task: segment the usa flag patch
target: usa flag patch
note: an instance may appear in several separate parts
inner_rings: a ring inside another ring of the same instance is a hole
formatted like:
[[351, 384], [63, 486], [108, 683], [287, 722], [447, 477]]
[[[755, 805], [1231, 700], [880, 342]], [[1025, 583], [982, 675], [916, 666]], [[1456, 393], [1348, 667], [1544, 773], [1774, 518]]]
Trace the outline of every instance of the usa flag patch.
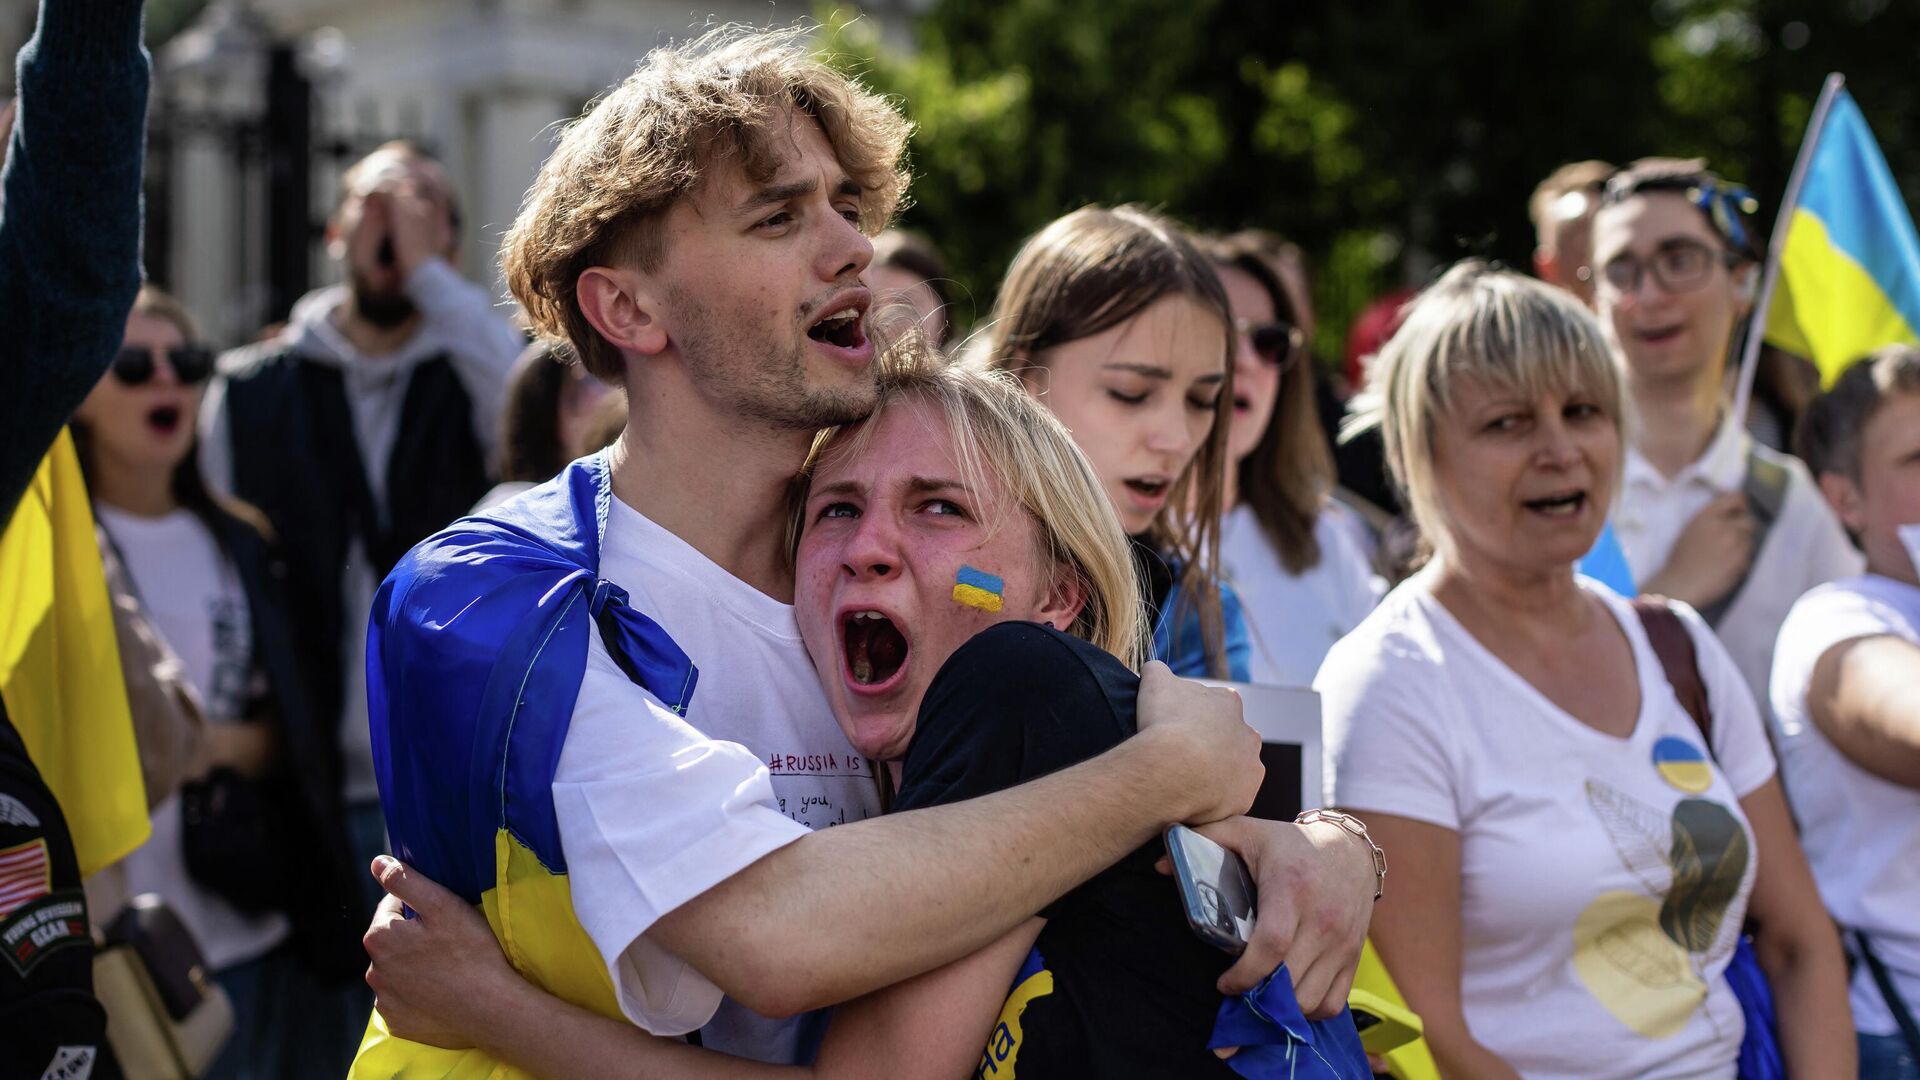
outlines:
[[44, 896], [51, 892], [50, 863], [46, 841], [42, 838], [0, 850], [0, 919], [7, 917], [24, 904]]

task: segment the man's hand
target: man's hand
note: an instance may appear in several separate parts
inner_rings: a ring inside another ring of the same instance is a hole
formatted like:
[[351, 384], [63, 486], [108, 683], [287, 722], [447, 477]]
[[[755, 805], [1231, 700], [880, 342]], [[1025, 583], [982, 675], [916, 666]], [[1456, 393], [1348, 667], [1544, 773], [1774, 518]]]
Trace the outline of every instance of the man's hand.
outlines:
[[452, 246], [452, 230], [446, 206], [431, 191], [413, 179], [397, 179], [383, 183], [373, 196], [384, 203], [396, 266], [404, 282], [428, 259], [448, 256]]
[[1748, 509], [1744, 492], [1733, 492], [1718, 496], [1690, 520], [1676, 540], [1665, 567], [1641, 587], [1646, 592], [1681, 600], [1697, 608], [1714, 604], [1734, 589], [1745, 576], [1755, 552], [1756, 523]]
[[[529, 986], [507, 963], [484, 917], [455, 894], [386, 855], [372, 863], [372, 873], [389, 895], [381, 902], [363, 942], [372, 961], [365, 978], [376, 994], [376, 1007], [395, 1036], [454, 1050], [483, 1044], [486, 1034], [498, 1030], [495, 1007], [508, 1007], [513, 995]], [[402, 904], [413, 909], [416, 918], [404, 918]]]
[[1176, 677], [1164, 663], [1152, 660], [1143, 667], [1137, 701], [1137, 719], [1141, 736], [1162, 740], [1168, 751], [1163, 765], [1181, 779], [1169, 789], [1190, 794], [1190, 801], [1174, 819], [1191, 823], [1213, 821], [1245, 812], [1251, 806], [1265, 774], [1259, 759], [1260, 736], [1243, 721], [1240, 696], [1230, 689], [1211, 687]]
[[1284, 961], [1288, 965], [1299, 1004], [1309, 1019], [1334, 1017], [1345, 1005], [1371, 917], [1376, 884], [1371, 851], [1367, 844], [1328, 821], [1302, 826], [1235, 816], [1200, 828], [1201, 833], [1239, 854], [1247, 864], [1258, 894], [1253, 936], [1241, 957], [1218, 981], [1222, 994], [1238, 994], [1256, 986]]

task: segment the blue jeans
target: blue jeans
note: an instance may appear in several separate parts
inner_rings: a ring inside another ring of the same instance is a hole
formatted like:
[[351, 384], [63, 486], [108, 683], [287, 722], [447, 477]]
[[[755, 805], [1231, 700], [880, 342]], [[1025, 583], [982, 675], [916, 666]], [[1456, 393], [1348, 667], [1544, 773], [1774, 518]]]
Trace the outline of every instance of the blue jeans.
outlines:
[[354, 1044], [343, 1043], [347, 1033], [337, 1022], [315, 1010], [315, 1005], [340, 992], [321, 984], [297, 959], [290, 946], [282, 945], [259, 957], [221, 970], [214, 976], [231, 1000], [235, 1018], [234, 1034], [206, 1074], [206, 1080], [336, 1080], [343, 1075], [359, 1032], [353, 1032]]
[[1860, 1080], [1920, 1080], [1920, 1065], [1901, 1034], [1896, 1033], [1889, 1035], [1858, 1034], [1860, 1069]]

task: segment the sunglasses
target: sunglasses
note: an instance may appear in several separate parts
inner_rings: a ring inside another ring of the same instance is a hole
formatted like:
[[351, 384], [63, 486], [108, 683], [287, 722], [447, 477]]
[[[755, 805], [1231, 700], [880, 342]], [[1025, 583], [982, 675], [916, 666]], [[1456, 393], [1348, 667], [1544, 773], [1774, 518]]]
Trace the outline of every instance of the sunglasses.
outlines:
[[127, 386], [137, 386], [148, 382], [155, 373], [154, 355], [156, 351], [162, 352], [175, 376], [180, 382], [191, 385], [205, 381], [212, 373], [214, 362], [214, 352], [202, 346], [189, 345], [163, 350], [157, 350], [131, 346], [122, 348], [112, 361], [111, 372], [118, 381]]
[[1238, 317], [1235, 321], [1237, 333], [1248, 336], [1255, 352], [1268, 364], [1283, 371], [1290, 366], [1305, 345], [1305, 333], [1300, 327], [1284, 321], [1256, 322]]

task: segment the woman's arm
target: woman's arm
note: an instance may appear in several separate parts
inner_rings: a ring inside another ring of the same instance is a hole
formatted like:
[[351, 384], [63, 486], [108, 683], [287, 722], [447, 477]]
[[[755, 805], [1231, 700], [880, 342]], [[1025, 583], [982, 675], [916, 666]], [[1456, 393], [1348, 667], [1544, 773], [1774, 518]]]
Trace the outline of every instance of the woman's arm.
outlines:
[[[705, 1080], [766, 1080], [812, 1076], [840, 1080], [901, 1077], [952, 1080], [967, 1076], [977, 1063], [1010, 983], [1045, 921], [1036, 917], [979, 952], [934, 971], [837, 1007], [816, 1064], [810, 1068], [766, 1065], [656, 1037], [627, 1022], [602, 1016], [551, 995], [510, 968], [484, 919], [456, 895], [391, 859], [376, 861], [376, 875], [389, 892], [365, 940], [373, 964], [367, 976], [388, 1029], [401, 1038], [446, 1047], [476, 1047], [499, 1059], [539, 1076], [652, 1077], [671, 1076]], [[415, 910], [414, 920], [401, 916], [401, 902]]]
[[1046, 922], [1037, 916], [980, 951], [951, 964], [834, 1008], [831, 1022], [811, 1074], [824, 1080], [961, 1080], [977, 1069], [1013, 980]]
[[1755, 953], [1771, 984], [1776, 1003], [1782, 1053], [1790, 1077], [1845, 1077], [1856, 1075], [1856, 1047], [1848, 999], [1846, 970], [1838, 936], [1820, 898], [1795, 834], [1777, 777], [1743, 798], [1740, 803], [1756, 838], [1758, 870], [1748, 912], [1755, 924]]
[[1478, 1080], [1519, 1080], [1518, 1073], [1474, 1039], [1465, 1022], [1460, 995], [1461, 974], [1460, 839], [1457, 831], [1389, 814], [1363, 812], [1375, 842], [1391, 855], [1393, 885], [1376, 905], [1371, 925], [1371, 939], [1410, 1008], [1423, 1019], [1425, 1039], [1444, 1077]]

